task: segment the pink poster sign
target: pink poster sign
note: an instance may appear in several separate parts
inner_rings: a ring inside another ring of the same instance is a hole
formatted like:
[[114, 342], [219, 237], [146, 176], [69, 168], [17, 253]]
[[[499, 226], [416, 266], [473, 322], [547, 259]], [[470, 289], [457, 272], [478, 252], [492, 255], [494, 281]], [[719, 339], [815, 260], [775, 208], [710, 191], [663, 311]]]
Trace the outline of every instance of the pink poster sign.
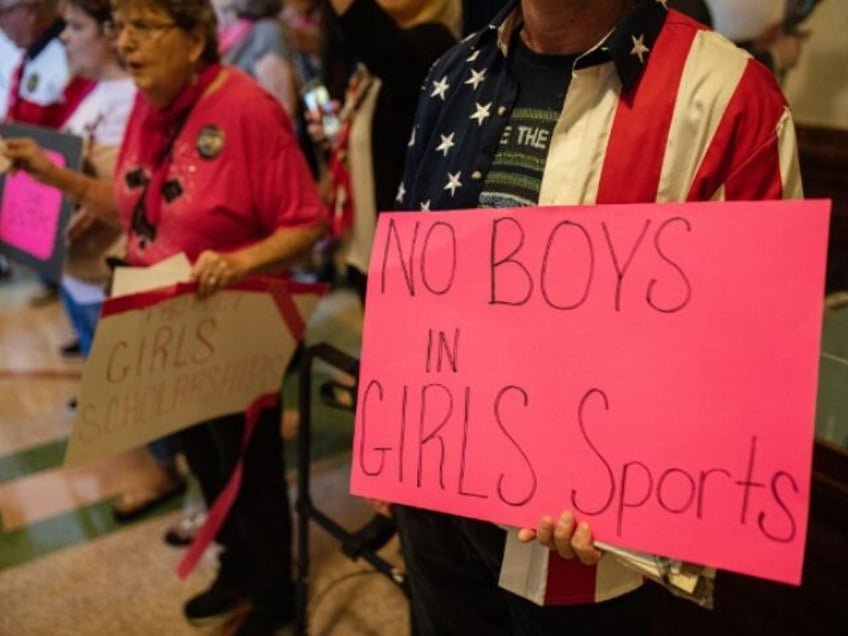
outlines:
[[[31, 255], [39, 260], [49, 260], [54, 251], [58, 226], [61, 218], [62, 194], [58, 189], [41, 184], [25, 173], [21, 171], [12, 175], [7, 175], [0, 209], [0, 239], [7, 244]], [[46, 154], [54, 164], [63, 168], [66, 164], [64, 156], [58, 152], [47, 150]]]
[[381, 215], [371, 261], [352, 466], [352, 493], [520, 527], [534, 527], [543, 515], [557, 516], [566, 508], [591, 525], [600, 542], [790, 583], [800, 582], [806, 536], [829, 210], [829, 201], [793, 201], [541, 208]]

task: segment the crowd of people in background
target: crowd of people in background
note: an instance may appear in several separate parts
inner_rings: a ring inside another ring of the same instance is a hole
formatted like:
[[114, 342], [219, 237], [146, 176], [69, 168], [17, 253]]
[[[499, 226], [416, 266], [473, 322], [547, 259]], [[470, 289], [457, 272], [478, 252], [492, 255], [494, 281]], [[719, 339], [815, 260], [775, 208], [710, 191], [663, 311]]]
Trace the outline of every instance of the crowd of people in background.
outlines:
[[[379, 211], [653, 200], [658, 188], [649, 175], [585, 194], [604, 177], [605, 135], [575, 173], [553, 160], [554, 129], [572, 91], [588, 90], [569, 83], [585, 69], [614, 63], [618, 74], [608, 82], [623, 94], [634, 95], [654, 76], [642, 74], [654, 47], [696, 40], [712, 57], [695, 58], [686, 73], [709, 73], [740, 84], [758, 99], [738, 106], [739, 115], [765, 121], [745, 144], [708, 149], [725, 155], [721, 174], [686, 174], [677, 180], [697, 184], [668, 196], [668, 200], [705, 200], [721, 191], [726, 198], [801, 196], [795, 165], [781, 164], [782, 173], [763, 173], [780, 163], [755, 154], [759, 143], [792, 155], [791, 121], [772, 77], [756, 70], [731, 76], [728, 69], [746, 67], [746, 53], [732, 51], [675, 8], [719, 30], [780, 75], [796, 64], [805, 36], [788, 19], [787, 1], [590, 0], [580, 3], [545, 0], [65, 0], [0, 0], [0, 120], [47, 127], [83, 138], [85, 162], [81, 173], [57, 167], [31, 139], [6, 139], [6, 154], [16, 168], [69, 195], [79, 205], [66, 230], [68, 251], [58, 293], [76, 338], [65, 353], [89, 354], [109, 275], [107, 257], [135, 266], [150, 266], [179, 252], [187, 253], [201, 294], [209, 294], [256, 272], [284, 271], [299, 263], [311, 262], [315, 275], [354, 289], [364, 304], [370, 248]], [[405, 507], [383, 506], [379, 542], [392, 535], [397, 520], [411, 578], [413, 633], [587, 633], [609, 623], [645, 633], [650, 613], [639, 578], [617, 570], [591, 546], [591, 531], [568, 514], [540, 521], [538, 532], [507, 532], [496, 526]], [[294, 619], [290, 507], [285, 483], [279, 405], [263, 411], [245, 461], [244, 481], [236, 503], [217, 539], [222, 546], [218, 576], [210, 588], [185, 604], [186, 619], [199, 624], [222, 616], [247, 599], [253, 607], [239, 634], [269, 634]], [[149, 446], [158, 468], [141, 489], [122, 495], [115, 504], [116, 518], [129, 521], [187, 490], [175, 456], [183, 453], [209, 507], [236, 465], [244, 413], [201, 424]], [[594, 572], [574, 578], [593, 588], [564, 590], [555, 607], [541, 607], [497, 587], [502, 562], [529, 541], [559, 561]], [[532, 155], [504, 127], [522, 121], [546, 127], [552, 146]], [[171, 535], [173, 543], [190, 543], [198, 522], [196, 517]], [[334, 262], [334, 250], [343, 250], [346, 273], [320, 267], [320, 262]], [[317, 88], [329, 98], [315, 109], [301, 97]], [[577, 108], [595, 109], [603, 101], [588, 93]], [[649, 141], [664, 133], [647, 123], [640, 134]], [[543, 184], [559, 178], [571, 186], [554, 192]], [[0, 276], [8, 276], [12, 265], [0, 255]]]

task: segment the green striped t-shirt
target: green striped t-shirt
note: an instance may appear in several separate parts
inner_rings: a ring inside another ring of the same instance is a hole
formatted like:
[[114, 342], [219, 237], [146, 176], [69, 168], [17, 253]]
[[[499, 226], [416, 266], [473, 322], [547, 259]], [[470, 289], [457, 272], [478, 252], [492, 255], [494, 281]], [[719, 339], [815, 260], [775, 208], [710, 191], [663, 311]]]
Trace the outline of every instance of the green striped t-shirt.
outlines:
[[486, 176], [485, 184], [479, 200], [480, 207], [516, 207], [537, 205], [542, 177], [553, 131], [561, 112], [570, 81], [572, 69], [576, 56], [541, 55], [533, 52], [517, 37], [514, 42], [515, 50], [511, 71], [518, 84], [517, 101], [502, 135], [496, 154]]

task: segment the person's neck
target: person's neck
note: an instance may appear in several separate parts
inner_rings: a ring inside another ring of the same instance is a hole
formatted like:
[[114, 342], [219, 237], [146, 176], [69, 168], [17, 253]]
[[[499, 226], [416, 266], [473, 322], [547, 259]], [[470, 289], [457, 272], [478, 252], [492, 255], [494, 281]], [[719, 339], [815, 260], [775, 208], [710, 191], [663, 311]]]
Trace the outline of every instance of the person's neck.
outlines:
[[130, 76], [117, 60], [110, 60], [100, 71], [98, 75], [97, 80], [105, 81], [126, 79]]
[[148, 100], [155, 109], [160, 110], [165, 110], [172, 106], [183, 91], [196, 81], [197, 76], [190, 68], [184, 68], [182, 73], [173, 74], [170, 78], [170, 83], [160, 87], [156, 90], [152, 92], [146, 90], [145, 94]]
[[520, 0], [524, 23], [522, 37], [526, 45], [535, 53], [554, 55], [570, 55], [585, 52], [593, 46], [620, 21], [628, 9], [634, 4], [634, 0]]

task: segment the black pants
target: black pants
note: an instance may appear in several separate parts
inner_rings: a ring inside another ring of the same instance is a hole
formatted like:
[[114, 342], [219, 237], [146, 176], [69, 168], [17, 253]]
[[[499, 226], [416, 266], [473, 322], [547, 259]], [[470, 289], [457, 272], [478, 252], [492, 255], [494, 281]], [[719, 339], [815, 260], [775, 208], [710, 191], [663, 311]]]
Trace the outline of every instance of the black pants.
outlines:
[[572, 636], [626, 632], [634, 635], [649, 634], [652, 590], [645, 587], [613, 600], [595, 604], [555, 607], [540, 607], [497, 586], [506, 533], [494, 524], [402, 506], [396, 506], [398, 525], [411, 587], [413, 632], [418, 636], [466, 636], [470, 634], [543, 636], [550, 634], [565, 634]]
[[[281, 439], [281, 411], [279, 407], [262, 411], [244, 460], [241, 488], [230, 512], [216, 539], [223, 547], [219, 575], [244, 586], [245, 593], [253, 599], [255, 604], [276, 606], [289, 604], [293, 596], [292, 567], [292, 524]], [[182, 448], [192, 472], [199, 481], [207, 506], [211, 506], [231, 475], [239, 455], [244, 425], [244, 415], [240, 414], [209, 421], [181, 432]]]

